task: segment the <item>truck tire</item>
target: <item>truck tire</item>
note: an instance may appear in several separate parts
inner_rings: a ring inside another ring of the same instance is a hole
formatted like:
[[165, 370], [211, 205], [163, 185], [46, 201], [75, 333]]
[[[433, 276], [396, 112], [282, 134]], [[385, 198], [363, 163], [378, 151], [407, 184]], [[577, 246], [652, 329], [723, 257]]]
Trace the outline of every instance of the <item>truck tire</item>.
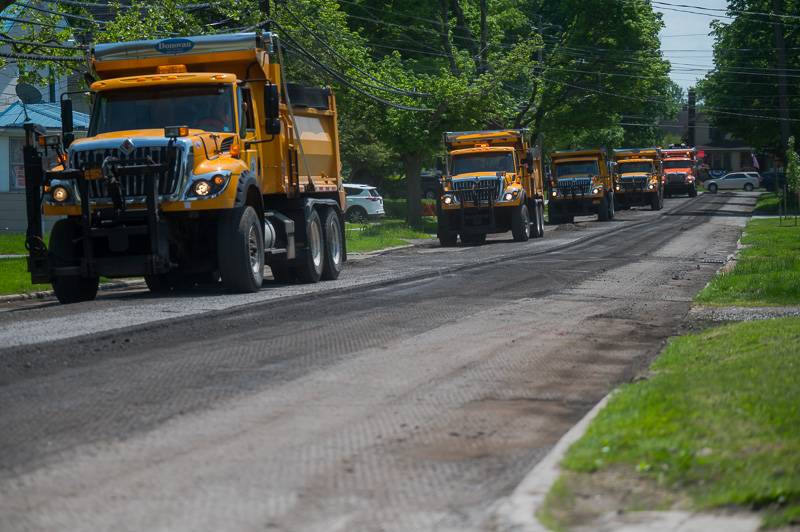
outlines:
[[485, 243], [487, 235], [485, 234], [461, 234], [461, 242], [466, 245], [482, 245]]
[[663, 207], [663, 197], [661, 192], [657, 191], [656, 193], [651, 196], [651, 210], [656, 211], [660, 211]]
[[697, 190], [696, 185], [692, 184], [689, 188], [688, 195], [690, 198], [698, 196], [697, 195]]
[[548, 207], [548, 223], [551, 225], [557, 225], [563, 222], [563, 218], [560, 214], [559, 210], [551, 203], [550, 203]]
[[519, 207], [512, 212], [512, 218], [511, 222], [513, 239], [518, 242], [523, 242], [529, 240], [531, 232], [530, 212], [527, 204], [523, 201]]
[[437, 234], [441, 247], [455, 247], [458, 242], [458, 233], [449, 229], [443, 219], [445, 219], [443, 214], [439, 210], [437, 229]]
[[612, 217], [613, 202], [609, 195], [605, 195], [602, 200], [599, 208], [598, 215], [598, 221], [610, 221]]
[[[51, 263], [56, 267], [78, 266], [80, 262], [80, 246], [76, 244], [77, 234], [77, 226], [66, 218], [56, 221], [51, 231], [49, 245]], [[53, 276], [52, 285], [56, 296], [60, 303], [69, 304], [95, 300], [99, 286], [99, 277], [86, 278], [79, 275], [64, 275], [62, 276]]]
[[322, 275], [322, 280], [334, 280], [338, 278], [343, 268], [344, 247], [343, 244], [345, 237], [343, 233], [342, 226], [339, 216], [335, 209], [331, 208], [327, 208], [324, 212], [323, 228], [324, 250], [324, 264]]
[[150, 292], [157, 294], [166, 294], [173, 290], [175, 287], [174, 277], [168, 273], [164, 273], [162, 274], [147, 274], [144, 276], [145, 282]]
[[227, 211], [222, 214], [218, 223], [217, 234], [218, 266], [224, 288], [230, 292], [239, 293], [254, 293], [260, 289], [263, 281], [264, 265], [264, 242], [262, 222], [254, 208], [246, 205], [242, 208], [238, 208]]
[[305, 231], [306, 239], [305, 246], [296, 260], [295, 271], [299, 280], [304, 283], [316, 283], [321, 279], [324, 267], [324, 241], [322, 224], [317, 210], [312, 210], [310, 215], [305, 220]]
[[542, 238], [544, 235], [544, 208], [543, 203], [537, 200], [535, 203], [535, 221], [533, 235], [531, 235], [535, 238]]

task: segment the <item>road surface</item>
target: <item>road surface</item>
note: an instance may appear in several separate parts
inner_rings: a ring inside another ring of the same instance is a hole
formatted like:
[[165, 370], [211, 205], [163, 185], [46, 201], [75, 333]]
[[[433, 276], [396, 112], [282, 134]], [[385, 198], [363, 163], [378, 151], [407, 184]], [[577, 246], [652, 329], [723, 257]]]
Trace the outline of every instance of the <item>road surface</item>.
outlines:
[[622, 211], [614, 222], [584, 221], [547, 229], [546, 238], [519, 245], [503, 234], [483, 246], [451, 249], [423, 246], [351, 261], [340, 281], [309, 286], [280, 286], [268, 280], [260, 294], [233, 297], [210, 290], [159, 298], [139, 289], [105, 293], [96, 301], [67, 307], [40, 301], [0, 305], [0, 530], [229, 531], [487, 531], [492, 509], [576, 421], [612, 388], [640, 374], [684, 320], [694, 296], [733, 252], [757, 194], [732, 193], [668, 200], [664, 211]]

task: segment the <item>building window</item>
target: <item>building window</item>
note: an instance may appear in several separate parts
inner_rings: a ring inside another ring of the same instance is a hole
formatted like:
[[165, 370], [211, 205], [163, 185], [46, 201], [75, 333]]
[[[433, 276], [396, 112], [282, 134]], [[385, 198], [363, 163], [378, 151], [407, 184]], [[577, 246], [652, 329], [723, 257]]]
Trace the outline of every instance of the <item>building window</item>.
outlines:
[[10, 164], [9, 173], [9, 191], [25, 191], [25, 183], [24, 160], [23, 155], [24, 139], [18, 138], [9, 138], [9, 160]]

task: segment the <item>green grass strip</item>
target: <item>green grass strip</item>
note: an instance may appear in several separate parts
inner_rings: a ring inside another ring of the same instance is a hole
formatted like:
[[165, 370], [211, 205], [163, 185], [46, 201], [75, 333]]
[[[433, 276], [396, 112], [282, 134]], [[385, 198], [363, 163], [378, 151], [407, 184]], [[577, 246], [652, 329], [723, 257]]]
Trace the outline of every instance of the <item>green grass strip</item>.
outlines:
[[800, 226], [782, 225], [778, 219], [753, 219], [746, 228], [741, 242], [747, 247], [741, 251], [735, 266], [731, 271], [718, 275], [696, 298], [699, 303], [715, 305], [763, 306], [794, 305], [800, 304]]
[[571, 447], [563, 463], [568, 470], [590, 473], [606, 467], [621, 465], [648, 477], [669, 488], [689, 495], [699, 508], [735, 505], [766, 510], [766, 525], [773, 526], [800, 521], [800, 345], [800, 318], [784, 318], [723, 326], [673, 340], [652, 367], [654, 374], [649, 380], [622, 387], [591, 425], [584, 437]]
[[416, 229], [409, 226], [403, 221], [387, 219], [380, 223], [363, 225], [355, 224], [347, 224], [346, 228], [348, 252], [364, 252], [375, 251], [392, 247], [406, 245], [410, 239], [428, 238], [436, 231], [435, 222], [425, 219], [423, 227]]
[[32, 285], [30, 281], [30, 274], [27, 270], [27, 263], [26, 259], [0, 259], [0, 295], [4, 295], [35, 292], [52, 289], [50, 285]]

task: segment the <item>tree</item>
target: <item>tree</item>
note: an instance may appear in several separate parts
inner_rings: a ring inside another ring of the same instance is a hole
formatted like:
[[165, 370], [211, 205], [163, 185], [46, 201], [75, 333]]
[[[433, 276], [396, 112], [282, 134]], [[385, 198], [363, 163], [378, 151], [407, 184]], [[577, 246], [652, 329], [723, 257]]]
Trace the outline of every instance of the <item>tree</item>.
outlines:
[[[704, 102], [704, 112], [709, 115], [714, 126], [741, 139], [751, 146], [783, 156], [785, 149], [781, 141], [780, 100], [778, 90], [778, 53], [775, 42], [775, 28], [770, 16], [744, 15], [742, 11], [771, 13], [773, 0], [729, 0], [729, 15], [734, 18], [730, 21], [714, 23], [714, 68], [698, 85], [698, 93]], [[790, 133], [797, 137], [800, 133], [800, 85], [793, 77], [787, 85]], [[781, 24], [786, 50], [800, 49], [800, 37], [796, 20], [788, 20]], [[786, 55], [788, 72], [800, 72], [800, 55], [791, 52]], [[784, 13], [800, 13], [800, 0], [783, 0]]]

